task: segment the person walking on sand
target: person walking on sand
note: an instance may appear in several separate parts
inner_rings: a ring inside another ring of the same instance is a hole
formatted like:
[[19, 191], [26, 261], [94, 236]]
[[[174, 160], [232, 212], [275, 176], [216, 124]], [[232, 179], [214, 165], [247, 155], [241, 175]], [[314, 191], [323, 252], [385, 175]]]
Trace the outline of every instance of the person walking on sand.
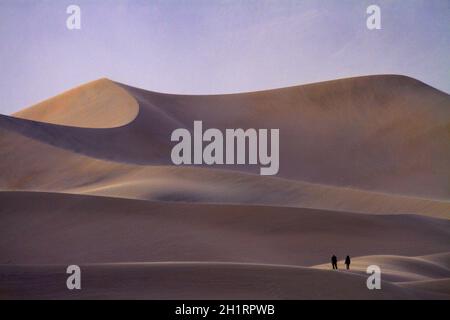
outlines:
[[333, 270], [338, 269], [337, 264], [337, 258], [334, 254], [331, 258], [331, 261]]
[[350, 265], [351, 261], [350, 257], [347, 255], [345, 261], [346, 269], [349, 270]]

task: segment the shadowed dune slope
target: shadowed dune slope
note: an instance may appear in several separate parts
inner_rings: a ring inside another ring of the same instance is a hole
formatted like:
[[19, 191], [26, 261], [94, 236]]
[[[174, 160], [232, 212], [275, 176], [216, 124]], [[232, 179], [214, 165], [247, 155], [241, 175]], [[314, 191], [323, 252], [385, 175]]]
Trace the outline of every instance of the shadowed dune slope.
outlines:
[[366, 278], [358, 275], [333, 272], [299, 267], [271, 265], [225, 263], [137, 263], [88, 265], [82, 266], [83, 278], [82, 290], [69, 291], [64, 286], [66, 279], [65, 266], [11, 266], [0, 265], [0, 274], [5, 275], [7, 280], [0, 294], [9, 298], [22, 299], [32, 298], [47, 299], [165, 299], [397, 299], [442, 298], [446, 296], [420, 291], [411, 293], [410, 291], [383, 281], [382, 290], [366, 290]]
[[[329, 185], [342, 186], [434, 198], [449, 199], [450, 193], [450, 96], [411, 78], [400, 76], [383, 75], [344, 79], [288, 88], [241, 94], [200, 96], [173, 95], [151, 92], [102, 80], [101, 84], [121, 97], [130, 110], [116, 112], [127, 115], [116, 118], [101, 120], [110, 103], [108, 99], [86, 99], [101, 111], [101, 116], [94, 112], [86, 118], [85, 108], [80, 106], [69, 109], [75, 112], [69, 118], [60, 120], [63, 116], [45, 116], [54, 105], [45, 101], [37, 108], [15, 114], [36, 120], [75, 125], [67, 122], [71, 117], [81, 126], [92, 126], [97, 122], [111, 127], [118, 118], [132, 121], [120, 127], [104, 129], [68, 127], [4, 116], [0, 116], [0, 127], [64, 149], [98, 159], [131, 164], [170, 165], [170, 135], [173, 130], [180, 127], [192, 128], [193, 120], [203, 120], [204, 127], [227, 128], [280, 128], [280, 177]], [[259, 166], [222, 166], [221, 169], [243, 170], [256, 173]], [[74, 91], [71, 95], [87, 94], [99, 85], [94, 83]], [[134, 121], [130, 120], [136, 112], [128, 94], [139, 103], [139, 112]], [[117, 85], [129, 93], [124, 97], [118, 92]]]
[[301, 265], [314, 265], [327, 262], [331, 251], [341, 256], [349, 252], [354, 256], [383, 254], [415, 256], [450, 251], [450, 221], [414, 215], [364, 215], [341, 212], [294, 208], [284, 208], [264, 206], [189, 204], [165, 203], [93, 196], [28, 192], [0, 192], [0, 253], [0, 264], [62, 264], [74, 262], [81, 263], [176, 261], [212, 261]]

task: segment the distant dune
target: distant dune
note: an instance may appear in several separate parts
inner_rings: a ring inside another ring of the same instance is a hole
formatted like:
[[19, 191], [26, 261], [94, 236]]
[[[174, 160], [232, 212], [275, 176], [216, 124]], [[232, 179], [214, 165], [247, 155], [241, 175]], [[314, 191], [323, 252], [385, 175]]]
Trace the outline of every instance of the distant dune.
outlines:
[[[0, 115], [0, 279], [0, 298], [191, 298], [382, 299], [446, 299], [450, 298], [449, 271], [450, 234], [450, 96], [412, 78], [394, 75], [380, 75], [345, 79], [265, 91], [224, 95], [174, 95], [147, 91], [104, 79], [88, 83], [9, 116]], [[205, 128], [280, 128], [280, 171], [277, 177], [260, 176], [253, 166], [173, 166], [170, 159], [170, 133], [177, 128], [192, 129], [193, 120], [202, 120]], [[66, 264], [81, 264], [87, 269], [86, 289], [79, 295], [72, 295], [64, 288]], [[381, 265], [383, 272], [383, 291], [367, 291], [365, 269], [370, 264]], [[354, 258], [351, 272], [329, 270], [329, 258], [333, 253], [342, 258], [349, 253]], [[329, 290], [328, 282], [348, 290]], [[142, 289], [139, 284], [153, 282], [151, 289]], [[124, 280], [114, 285], [115, 276]]]

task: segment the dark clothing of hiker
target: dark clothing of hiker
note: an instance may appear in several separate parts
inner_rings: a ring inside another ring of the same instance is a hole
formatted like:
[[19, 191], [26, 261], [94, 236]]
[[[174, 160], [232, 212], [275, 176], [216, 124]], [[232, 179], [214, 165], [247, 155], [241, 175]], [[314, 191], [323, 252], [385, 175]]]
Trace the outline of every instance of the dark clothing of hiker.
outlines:
[[349, 256], [347, 256], [345, 260], [346, 269], [348, 270], [350, 265], [351, 261]]
[[337, 270], [338, 269], [337, 264], [337, 258], [334, 254], [331, 258], [332, 268]]

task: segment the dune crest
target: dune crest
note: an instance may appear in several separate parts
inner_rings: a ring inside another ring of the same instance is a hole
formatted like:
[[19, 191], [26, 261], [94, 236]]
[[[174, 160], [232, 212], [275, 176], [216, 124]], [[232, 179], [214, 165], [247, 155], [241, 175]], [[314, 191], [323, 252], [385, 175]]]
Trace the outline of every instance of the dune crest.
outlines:
[[122, 126], [130, 122], [137, 116], [139, 109], [137, 101], [122, 88], [110, 80], [103, 78], [80, 86], [49, 99], [15, 113], [12, 115], [16, 117], [36, 121], [61, 125], [88, 128], [106, 128]]

